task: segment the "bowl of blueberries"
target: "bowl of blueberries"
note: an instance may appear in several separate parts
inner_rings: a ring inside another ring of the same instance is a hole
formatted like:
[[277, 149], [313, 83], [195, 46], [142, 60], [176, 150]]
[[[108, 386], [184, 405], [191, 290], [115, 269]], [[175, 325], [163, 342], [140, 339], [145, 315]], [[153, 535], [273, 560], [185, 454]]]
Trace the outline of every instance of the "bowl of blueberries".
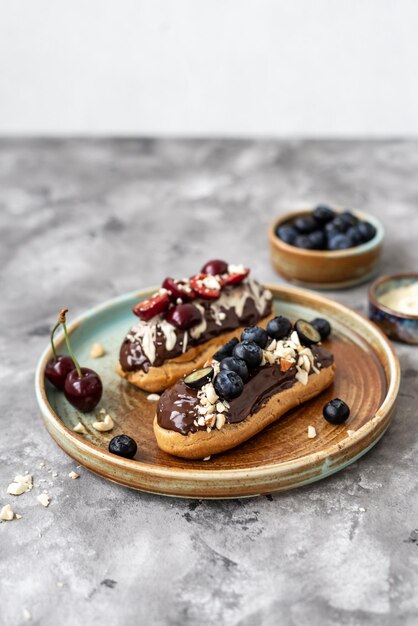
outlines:
[[344, 288], [368, 280], [374, 273], [380, 256], [384, 234], [383, 225], [374, 217], [359, 211], [351, 211], [319, 204], [315, 209], [290, 212], [285, 214], [274, 221], [270, 228], [269, 235], [272, 264], [276, 271], [288, 280], [320, 289], [331, 289]]

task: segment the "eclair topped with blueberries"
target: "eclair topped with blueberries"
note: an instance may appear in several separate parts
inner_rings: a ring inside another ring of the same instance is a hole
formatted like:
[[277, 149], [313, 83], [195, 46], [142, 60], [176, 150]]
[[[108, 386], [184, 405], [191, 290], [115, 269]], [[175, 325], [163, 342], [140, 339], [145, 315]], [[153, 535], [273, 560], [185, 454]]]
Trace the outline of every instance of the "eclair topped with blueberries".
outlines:
[[[257, 324], [272, 313], [272, 293], [249, 276], [250, 270], [241, 265], [232, 265], [220, 260], [212, 260], [205, 264], [199, 274], [179, 280], [167, 277], [158, 291], [146, 301], [138, 303], [133, 310], [138, 320], [125, 337], [120, 350], [118, 372], [136, 385], [147, 390], [161, 390], [196, 367], [196, 358], [204, 357], [203, 363], [209, 356], [203, 352], [210, 344], [212, 351], [222, 344], [240, 327]], [[166, 367], [170, 369], [158, 374], [154, 370]], [[167, 374], [165, 382], [163, 374]]]

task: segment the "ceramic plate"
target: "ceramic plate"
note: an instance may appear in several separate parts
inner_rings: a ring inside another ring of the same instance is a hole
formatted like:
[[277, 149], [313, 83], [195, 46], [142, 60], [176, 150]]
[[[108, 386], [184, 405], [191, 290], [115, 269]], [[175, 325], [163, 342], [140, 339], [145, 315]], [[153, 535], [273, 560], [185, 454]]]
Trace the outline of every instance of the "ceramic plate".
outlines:
[[[311, 319], [318, 316], [327, 317], [333, 326], [332, 338], [324, 344], [334, 353], [337, 369], [334, 385], [317, 398], [290, 411], [279, 421], [243, 445], [205, 461], [189, 461], [172, 457], [158, 449], [153, 434], [152, 425], [156, 404], [146, 399], [148, 395], [119, 378], [115, 370], [120, 345], [127, 331], [136, 320], [130, 310], [138, 300], [147, 297], [153, 290], [146, 290], [121, 296], [91, 310], [76, 320], [69, 328], [74, 349], [81, 363], [98, 371], [104, 383], [104, 397], [93, 414], [81, 414], [68, 404], [63, 395], [44, 381], [44, 367], [51, 354], [48, 346], [38, 364], [36, 375], [36, 394], [46, 427], [60, 447], [82, 465], [105, 478], [136, 489], [166, 495], [201, 498], [219, 498], [253, 496], [291, 489], [326, 477], [342, 469], [366, 453], [384, 434], [392, 417], [400, 380], [399, 363], [386, 337], [370, 322], [349, 308], [321, 296], [296, 288], [268, 285], [274, 296], [276, 312], [291, 318]], [[333, 397], [342, 397], [352, 409], [349, 420], [343, 426], [332, 426], [322, 418], [322, 406]], [[113, 436], [122, 432], [131, 436], [138, 442], [138, 451], [134, 460], [126, 460], [107, 452], [108, 443]], [[114, 418], [115, 427], [110, 433], [99, 433], [90, 426], [102, 407]], [[99, 359], [88, 358], [93, 342], [100, 342], [106, 348], [106, 355]], [[78, 420], [86, 426], [87, 435], [79, 435], [72, 431]], [[317, 438], [307, 439], [307, 429], [310, 424], [316, 428]], [[62, 335], [57, 338], [57, 344], [62, 352]]]

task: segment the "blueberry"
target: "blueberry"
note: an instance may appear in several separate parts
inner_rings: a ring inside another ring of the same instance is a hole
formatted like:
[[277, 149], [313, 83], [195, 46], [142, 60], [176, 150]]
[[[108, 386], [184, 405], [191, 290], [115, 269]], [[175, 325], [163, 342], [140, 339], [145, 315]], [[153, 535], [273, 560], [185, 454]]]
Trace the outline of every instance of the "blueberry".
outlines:
[[285, 317], [281, 316], [277, 316], [268, 322], [267, 327], [267, 332], [270, 337], [277, 340], [283, 339], [289, 335], [292, 329], [292, 325], [289, 319]]
[[315, 318], [315, 319], [311, 321], [311, 325], [318, 331], [320, 335], [322, 340], [324, 340], [330, 335], [331, 331], [331, 326], [327, 319], [321, 318]]
[[228, 356], [232, 354], [233, 349], [239, 342], [239, 340], [235, 337], [234, 337], [230, 340], [219, 349], [213, 356], [214, 359], [220, 362], [221, 361]]
[[244, 387], [244, 383], [242, 379], [235, 371], [227, 370], [223, 370], [214, 378], [214, 387], [217, 394], [223, 399], [230, 400], [239, 396], [242, 392]]
[[293, 244], [298, 234], [297, 230], [292, 226], [288, 224], [284, 224], [286, 225], [279, 226], [277, 230], [276, 229], [276, 234], [281, 240], [290, 245], [294, 245]]
[[352, 247], [352, 243], [350, 239], [346, 235], [342, 234], [338, 234], [329, 239], [328, 244], [328, 249], [333, 251], [338, 250], [348, 249], [348, 248]]
[[308, 235], [298, 235], [295, 240], [294, 243], [295, 246], [304, 249], [314, 249], [314, 246], [310, 239]]
[[248, 368], [246, 363], [243, 359], [231, 356], [222, 360], [220, 364], [220, 371], [227, 370], [236, 372], [241, 378], [245, 382], [248, 378]]
[[327, 403], [323, 408], [323, 415], [326, 420], [330, 423], [336, 425], [341, 424], [346, 421], [350, 414], [350, 410], [346, 403], [342, 399], [336, 398]]
[[313, 216], [316, 221], [321, 224], [325, 224], [331, 221], [335, 217], [335, 213], [332, 209], [325, 205], [318, 205], [313, 212]]
[[241, 341], [252, 341], [258, 345], [262, 348], [265, 348], [267, 344], [268, 338], [267, 332], [262, 328], [258, 326], [251, 326], [245, 328], [241, 335]]
[[308, 347], [321, 341], [321, 336], [318, 330], [310, 323], [302, 319], [298, 319], [295, 324], [295, 329], [298, 335], [300, 342], [304, 345]]
[[358, 231], [361, 237], [361, 241], [364, 243], [372, 239], [376, 234], [376, 229], [371, 223], [367, 222], [360, 222], [358, 225]]
[[320, 250], [325, 248], [327, 241], [326, 235], [325, 235], [324, 231], [320, 230], [315, 230], [307, 236], [314, 249], [316, 249]]
[[352, 226], [356, 226], [359, 220], [358, 219], [352, 212], [348, 211], [343, 211], [340, 215], [339, 217], [350, 227]]
[[304, 234], [308, 234], [317, 229], [317, 223], [314, 218], [310, 215], [301, 217], [294, 220], [293, 225], [299, 233]]
[[233, 356], [237, 357], [244, 360], [249, 368], [254, 368], [258, 367], [261, 363], [263, 355], [262, 349], [255, 343], [251, 341], [243, 341], [236, 345], [233, 351]]
[[353, 247], [354, 247], [362, 243], [362, 238], [360, 232], [358, 228], [358, 225], [349, 228], [345, 234], [349, 238], [351, 242]]
[[135, 455], [137, 451], [137, 445], [135, 441], [131, 437], [121, 434], [123, 435], [118, 435], [112, 438], [109, 444], [108, 448], [110, 453], [123, 457], [132, 459]]
[[326, 228], [331, 228], [331, 224], [333, 230], [336, 230], [341, 233], [345, 233], [348, 229], [349, 225], [344, 219], [341, 215], [337, 215], [333, 220], [333, 221], [326, 225]]

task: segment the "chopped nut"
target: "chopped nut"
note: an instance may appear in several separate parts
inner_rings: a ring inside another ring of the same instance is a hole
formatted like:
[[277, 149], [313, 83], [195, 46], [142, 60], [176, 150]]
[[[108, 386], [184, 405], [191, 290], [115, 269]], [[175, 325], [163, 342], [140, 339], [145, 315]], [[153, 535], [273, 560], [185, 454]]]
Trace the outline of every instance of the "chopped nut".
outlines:
[[215, 424], [217, 417], [216, 419], [216, 415], [210, 415], [205, 418], [205, 425], [210, 428], [212, 428]]
[[208, 383], [204, 388], [205, 393], [207, 398], [211, 404], [215, 404], [219, 397], [216, 393], [216, 392], [212, 383]]
[[204, 458], [203, 457], [203, 461], [209, 461], [211, 457], [210, 455]]
[[289, 361], [284, 359], [281, 359], [280, 362], [280, 368], [281, 372], [285, 372], [291, 368], [293, 364]]
[[106, 412], [107, 412], [105, 408], [101, 408], [99, 412], [101, 414], [106, 414]]
[[101, 432], [106, 432], [112, 430], [114, 427], [114, 423], [110, 415], [107, 414], [102, 422], [97, 421], [92, 424], [93, 428]]
[[105, 350], [102, 344], [98, 343], [94, 343], [91, 348], [90, 353], [90, 357], [93, 358], [99, 358], [105, 355]]
[[4, 521], [9, 521], [13, 520], [14, 516], [14, 513], [10, 505], [11, 504], [7, 504], [1, 509], [0, 514], [0, 519]]
[[316, 430], [314, 426], [309, 425], [308, 428], [307, 433], [308, 431], [308, 438], [312, 439], [316, 437], [317, 435], [317, 434]]
[[74, 432], [82, 434], [86, 434], [87, 432], [85, 426], [81, 423], [79, 421], [73, 429]]
[[205, 420], [203, 416], [200, 416], [197, 421], [199, 426], [205, 426]]
[[148, 395], [147, 398], [148, 401], [158, 401], [160, 399], [160, 395], [155, 393], [152, 393]]
[[74, 480], [80, 477], [80, 474], [77, 473], [73, 471], [71, 471], [68, 475], [70, 478]]
[[216, 428], [219, 430], [224, 426], [226, 419], [224, 415], [219, 413], [216, 417]]
[[14, 495], [20, 495], [32, 489], [32, 474], [27, 474], [25, 475], [18, 475], [15, 477], [13, 482], [9, 485], [7, 489], [7, 493]]
[[16, 520], [17, 519], [22, 519], [22, 515], [21, 515], [17, 513], [15, 515]]
[[220, 401], [218, 401], [216, 405], [216, 410], [218, 413], [222, 413], [226, 411], [226, 408], [224, 404]]
[[50, 502], [50, 498], [48, 494], [44, 493], [41, 494], [36, 497], [40, 504], [41, 504], [45, 507], [47, 507], [48, 506]]
[[302, 383], [300, 384], [306, 385], [308, 382], [308, 372], [307, 372], [304, 370], [298, 369], [298, 370], [295, 376], [296, 380], [297, 380]]

